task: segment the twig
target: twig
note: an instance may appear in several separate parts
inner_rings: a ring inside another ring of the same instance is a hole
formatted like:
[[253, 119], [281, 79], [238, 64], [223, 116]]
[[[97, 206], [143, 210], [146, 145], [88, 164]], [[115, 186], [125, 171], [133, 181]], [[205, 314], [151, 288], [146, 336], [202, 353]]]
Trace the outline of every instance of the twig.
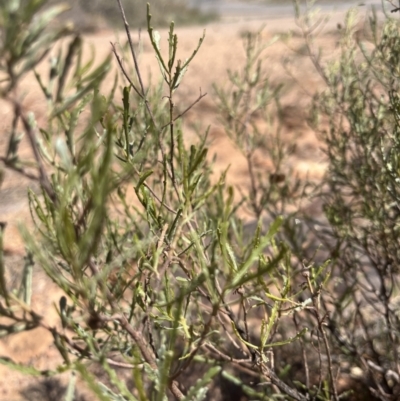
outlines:
[[[151, 109], [148, 101], [146, 97], [146, 93], [144, 87], [138, 62], [136, 54], [131, 37], [129, 25], [126, 18], [123, 6], [122, 5], [121, 0], [117, 0], [118, 5], [120, 9], [121, 14], [124, 24], [133, 60], [137, 77], [139, 81], [141, 96], [138, 91], [134, 88], [144, 101], [149, 114], [154, 125], [156, 128], [156, 123], [155, 118]], [[128, 79], [131, 85], [132, 81]], [[124, 73], [125, 77], [128, 75]]]
[[26, 132], [29, 139], [30, 143], [36, 162], [38, 166], [39, 174], [39, 181], [42, 187], [45, 191], [53, 203], [57, 204], [57, 197], [52, 187], [49, 179], [43, 164], [37, 145], [37, 140], [36, 133], [34, 129], [31, 125], [22, 111], [22, 106], [17, 101], [13, 101], [16, 115], [20, 117]]
[[[157, 365], [155, 357], [150, 348], [147, 344], [141, 332], [133, 328], [126, 317], [122, 312], [116, 319], [120, 323], [122, 328], [127, 332], [134, 341], [138, 347], [144, 359], [149, 365], [153, 370], [158, 370], [158, 365]], [[99, 283], [102, 287], [111, 306], [114, 310], [118, 310], [118, 307], [115, 301], [113, 296], [109, 290], [106, 284], [99, 280]], [[172, 393], [177, 400], [183, 399], [184, 395], [179, 389], [176, 381], [171, 381], [169, 384], [169, 388]], [[99, 271], [93, 259], [89, 260], [89, 267], [91, 271], [94, 276], [98, 276]]]
[[309, 399], [308, 398], [289, 386], [281, 380], [267, 367], [265, 363], [261, 362], [259, 366], [261, 371], [265, 377], [269, 378], [272, 384], [276, 385], [281, 391], [298, 401], [306, 401]]
[[226, 355], [211, 344], [210, 343], [206, 343], [202, 345], [202, 347], [212, 351], [213, 352], [217, 354], [221, 357], [223, 357], [226, 361], [227, 359], [225, 358], [229, 358], [229, 361], [234, 363], [241, 364], [246, 363], [250, 363], [252, 362], [251, 358], [241, 359], [237, 359], [233, 358], [230, 356]]
[[198, 352], [204, 343], [206, 339], [207, 335], [210, 331], [212, 322], [215, 317], [217, 314], [219, 309], [219, 305], [214, 305], [213, 308], [212, 313], [208, 321], [205, 325], [197, 345], [190, 353], [185, 362], [177, 371], [177, 372], [172, 375], [171, 379], [175, 379], [187, 369]]
[[121, 0], [117, 0], [118, 6], [119, 6], [124, 25], [130, 48], [132, 57], [133, 59], [136, 72], [139, 82], [142, 95], [143, 98], [145, 98], [145, 92], [138, 63], [131, 36], [130, 32], [129, 25], [126, 18], [123, 6], [122, 5]]
[[[303, 339], [301, 338], [299, 339], [302, 352], [302, 356], [304, 367], [306, 383], [306, 387], [309, 388], [310, 388], [310, 383], [309, 368], [306, 350], [304, 344]], [[300, 330], [296, 317], [296, 314], [293, 314], [293, 319], [297, 332], [301, 331]]]
[[[276, 376], [263, 362], [258, 365], [262, 374], [267, 378], [283, 392], [294, 399], [298, 401], [308, 401], [308, 398], [289, 386]], [[218, 355], [220, 359], [224, 360], [243, 367], [247, 369], [254, 374], [255, 372], [251, 365], [248, 361], [244, 360], [236, 360], [225, 354], [217, 350], [213, 347], [210, 348], [207, 343], [207, 348]]]
[[143, 184], [160, 204], [166, 208], [167, 210], [176, 215], [177, 213], [176, 211], [169, 206], [158, 197], [150, 186], [144, 182]]
[[120, 68], [123, 74], [128, 81], [131, 86], [140, 98], [144, 99], [144, 95], [139, 91], [129, 76], [124, 67], [122, 61], [117, 52], [115, 46], [111, 41], [110, 43], [112, 47], [112, 51], [114, 54], [116, 58]]
[[[322, 338], [327, 357], [329, 377], [331, 389], [333, 393], [333, 397], [334, 401], [339, 401], [339, 399], [335, 380], [333, 372], [332, 356], [331, 353], [328, 339], [324, 327], [325, 323], [324, 321], [327, 316], [327, 314], [321, 317], [320, 308], [320, 293], [321, 289], [319, 288], [314, 289], [310, 279], [309, 272], [304, 272], [303, 274], [306, 279], [309, 291], [310, 291], [314, 308], [314, 312], [317, 322], [318, 329], [318, 333], [321, 333]], [[319, 356], [321, 359], [321, 354], [319, 351]]]
[[173, 120], [161, 127], [161, 130], [165, 129], [167, 127], [177, 120], [181, 118], [191, 109], [203, 98], [208, 94], [206, 93], [202, 94], [201, 91], [201, 87], [200, 89], [200, 93], [199, 97], [182, 112], [174, 118], [173, 119]]
[[[157, 127], [156, 121], [153, 113], [151, 109], [148, 101], [146, 97], [146, 94], [142, 80], [140, 71], [136, 55], [130, 33], [129, 25], [126, 19], [125, 13], [122, 5], [121, 0], [117, 0], [121, 13], [123, 20], [129, 43], [131, 52], [135, 67], [136, 74], [139, 81], [140, 87], [140, 91], [136, 87], [132, 81], [124, 68], [121, 60], [116, 51], [115, 46], [111, 43], [113, 50], [113, 52], [117, 59], [117, 61], [124, 75], [127, 79], [130, 84], [138, 95], [140, 97], [144, 100], [146, 108], [148, 112], [152, 122], [155, 128]], [[161, 152], [164, 158], [165, 152], [161, 140], [159, 142]]]
[[6, 158], [8, 157], [0, 156], [0, 161], [2, 161], [5, 165], [8, 168], [18, 173], [31, 180], [36, 181], [40, 181], [40, 177], [37, 176], [26, 171], [22, 168], [14, 165], [10, 163], [10, 161]]

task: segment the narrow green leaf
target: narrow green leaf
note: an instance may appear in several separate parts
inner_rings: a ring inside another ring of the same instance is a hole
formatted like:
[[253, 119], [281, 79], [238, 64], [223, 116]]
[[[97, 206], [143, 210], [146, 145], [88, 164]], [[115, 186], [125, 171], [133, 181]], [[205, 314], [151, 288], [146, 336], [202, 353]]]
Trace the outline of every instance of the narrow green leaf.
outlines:
[[143, 184], [148, 177], [153, 174], [153, 170], [147, 170], [141, 174], [140, 178], [135, 188], [137, 192], [139, 189]]
[[65, 396], [64, 401], [74, 401], [75, 397], [75, 396], [76, 376], [74, 372], [72, 372], [70, 378], [67, 388]]
[[31, 366], [27, 366], [13, 362], [11, 359], [4, 357], [0, 357], [0, 364], [5, 366], [11, 369], [19, 372], [26, 375], [33, 376], [44, 376], [46, 372], [43, 372]]
[[172, 241], [176, 231], [178, 224], [179, 220], [181, 217], [182, 213], [182, 209], [179, 209], [172, 224], [169, 229], [167, 235], [168, 241], [170, 242]]
[[32, 287], [33, 269], [34, 263], [32, 254], [28, 253], [25, 258], [25, 262], [24, 267], [21, 283], [19, 294], [20, 298], [21, 296], [25, 304], [30, 305], [32, 296]]
[[269, 229], [267, 234], [260, 239], [259, 245], [253, 247], [253, 249], [246, 261], [240, 266], [238, 271], [233, 280], [232, 285], [233, 287], [237, 285], [243, 278], [253, 264], [259, 257], [262, 253], [265, 247], [271, 243], [271, 241], [278, 231], [281, 226], [283, 222], [283, 218], [280, 216], [273, 222]]
[[98, 398], [101, 401], [110, 401], [109, 397], [107, 396], [103, 390], [102, 384], [90, 373], [88, 371], [86, 367], [82, 364], [78, 362], [76, 362], [74, 366], [90, 389], [91, 389]]
[[265, 348], [275, 347], [277, 346], [281, 346], [289, 344], [293, 342], [299, 338], [303, 336], [307, 333], [308, 329], [306, 328], [305, 328], [302, 330], [294, 336], [286, 340], [281, 341], [273, 343], [265, 344]]
[[5, 300], [8, 306], [9, 304], [8, 290], [7, 288], [5, 276], [5, 268], [4, 259], [3, 240], [5, 227], [5, 223], [1, 223], [0, 226], [0, 294]]
[[202, 378], [197, 381], [188, 391], [186, 395], [183, 399], [183, 401], [202, 401], [206, 397], [208, 389], [207, 387], [211, 381], [215, 376], [221, 372], [222, 368], [219, 366], [214, 366], [209, 369], [202, 377]]
[[235, 323], [232, 321], [231, 320], [231, 325], [234, 332], [237, 337], [242, 343], [251, 348], [259, 350], [259, 346], [253, 344], [245, 340], [240, 334], [236, 327]]

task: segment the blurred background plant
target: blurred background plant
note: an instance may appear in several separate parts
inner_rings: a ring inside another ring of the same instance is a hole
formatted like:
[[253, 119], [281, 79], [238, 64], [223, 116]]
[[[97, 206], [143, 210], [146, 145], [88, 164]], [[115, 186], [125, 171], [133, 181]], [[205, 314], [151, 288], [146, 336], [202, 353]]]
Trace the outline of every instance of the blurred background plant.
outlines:
[[[48, 5], [64, 3], [68, 3], [69, 9], [61, 16], [61, 20], [73, 22], [77, 29], [85, 32], [108, 28], [119, 29], [121, 26], [120, 15], [117, 7], [115, 7], [115, 2], [103, 0], [86, 1], [84, 0], [69, 0], [65, 2], [61, 0], [49, 0]], [[169, 26], [170, 21], [175, 21], [179, 26], [193, 24], [205, 24], [218, 18], [217, 14], [213, 12], [205, 12], [200, 10], [195, 3], [184, 0], [155, 0], [149, 2], [152, 8], [153, 20], [154, 26], [161, 27]], [[144, 11], [147, 2], [142, 0], [131, 0], [123, 2], [127, 20], [132, 28], [145, 28], [147, 25], [146, 15]]]
[[399, 21], [395, 14], [387, 14], [379, 20], [377, 10], [372, 10], [360, 36], [357, 9], [350, 10], [343, 25], [338, 25], [339, 42], [337, 53], [323, 62], [323, 51], [316, 46], [314, 33], [320, 29], [319, 17], [312, 13], [301, 15], [296, 1], [296, 18], [304, 39], [306, 56], [311, 59], [317, 72], [325, 82], [327, 89], [315, 95], [311, 106], [310, 123], [317, 130], [328, 159], [328, 169], [315, 197], [321, 200], [331, 234], [331, 239], [324, 238], [331, 255], [335, 288], [333, 297], [329, 295], [323, 296], [329, 318], [327, 325], [332, 335], [332, 353], [340, 355], [343, 363], [358, 366], [353, 372], [361, 372], [372, 396], [382, 400], [397, 399], [400, 393], [399, 367], [398, 363], [399, 339], [398, 295], [399, 281], [398, 267], [399, 261], [399, 166], [398, 162], [399, 144], [398, 94], [399, 90], [398, 57]]

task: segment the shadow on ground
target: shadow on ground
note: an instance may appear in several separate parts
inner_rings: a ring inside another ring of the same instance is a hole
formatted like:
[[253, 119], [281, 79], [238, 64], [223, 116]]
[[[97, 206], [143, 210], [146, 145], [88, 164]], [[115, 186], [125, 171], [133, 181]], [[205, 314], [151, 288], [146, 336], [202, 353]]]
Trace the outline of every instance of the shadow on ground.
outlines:
[[[67, 392], [67, 388], [59, 379], [53, 378], [46, 378], [35, 383], [25, 388], [20, 392], [23, 401], [57, 401], [64, 400]], [[87, 401], [87, 398], [77, 392], [76, 391], [74, 396], [73, 401]]]

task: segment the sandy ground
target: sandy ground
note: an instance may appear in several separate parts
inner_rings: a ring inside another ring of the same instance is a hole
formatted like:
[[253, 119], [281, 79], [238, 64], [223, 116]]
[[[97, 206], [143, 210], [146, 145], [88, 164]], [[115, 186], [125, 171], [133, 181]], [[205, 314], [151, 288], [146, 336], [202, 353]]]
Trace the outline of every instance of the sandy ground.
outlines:
[[[249, 184], [245, 159], [227, 137], [217, 117], [213, 84], [227, 85], [227, 68], [237, 69], [244, 64], [244, 54], [241, 36], [246, 30], [255, 31], [266, 23], [263, 34], [266, 41], [290, 28], [295, 28], [292, 18], [256, 19], [246, 20], [237, 18], [206, 25], [206, 39], [198, 55], [193, 62], [180, 89], [182, 109], [197, 98], [200, 90], [208, 96], [187, 115], [186, 125], [188, 138], [193, 135], [192, 124], [197, 122], [204, 128], [211, 126], [210, 155], [216, 154], [215, 174], [231, 165], [229, 179], [233, 185], [245, 188]], [[315, 135], [308, 127], [305, 120], [309, 98], [304, 89], [311, 93], [322, 84], [307, 58], [298, 58], [293, 72], [295, 79], [287, 74], [282, 65], [283, 57], [294, 55], [292, 51], [284, 42], [279, 41], [265, 51], [265, 67], [273, 81], [285, 83], [284, 109], [287, 115], [282, 133], [285, 142], [297, 145], [296, 151], [287, 163], [286, 169], [317, 180], [323, 174], [325, 167], [324, 157]], [[10, 282], [17, 276], [17, 271], [23, 260], [23, 243], [18, 232], [18, 224], [30, 225], [30, 218], [25, 195], [27, 186], [32, 184], [15, 173], [7, 171], [0, 193], [0, 221], [7, 221], [5, 245]], [[30, 363], [41, 369], [53, 368], [60, 359], [52, 343], [52, 338], [41, 329], [6, 338], [0, 341], [0, 355], [10, 357], [19, 362]], [[57, 383], [51, 380], [40, 386], [40, 379], [29, 378], [0, 366], [0, 401], [43, 400], [59, 400]], [[57, 318], [54, 306], [61, 294], [45, 277], [43, 273], [38, 272], [34, 280], [34, 291], [33, 306], [43, 312], [50, 323], [55, 322]], [[45, 114], [45, 104], [37, 98], [38, 89], [33, 77], [29, 76], [25, 79], [22, 87], [25, 94], [24, 104], [38, 115], [39, 121]], [[203, 31], [203, 26], [177, 29], [180, 41], [179, 56], [185, 58], [190, 55]], [[110, 52], [110, 42], [117, 42], [116, 33], [104, 31], [86, 37], [87, 42], [94, 45], [99, 61]], [[9, 105], [0, 103], [0, 151], [4, 153], [7, 142], [11, 111]], [[152, 72], [153, 77], [157, 76], [157, 64], [146, 39], [140, 61], [143, 72]], [[320, 39], [319, 45], [331, 52], [335, 48], [336, 38], [332, 33], [338, 20], [342, 19], [342, 15], [335, 15], [327, 29], [328, 33]], [[268, 173], [269, 161], [260, 154], [259, 164]], [[292, 48], [301, 48], [301, 38], [294, 38]], [[44, 62], [39, 71], [45, 72], [48, 67]], [[165, 41], [167, 36], [165, 30], [160, 32]], [[118, 37], [123, 38], [123, 34], [119, 32]]]

